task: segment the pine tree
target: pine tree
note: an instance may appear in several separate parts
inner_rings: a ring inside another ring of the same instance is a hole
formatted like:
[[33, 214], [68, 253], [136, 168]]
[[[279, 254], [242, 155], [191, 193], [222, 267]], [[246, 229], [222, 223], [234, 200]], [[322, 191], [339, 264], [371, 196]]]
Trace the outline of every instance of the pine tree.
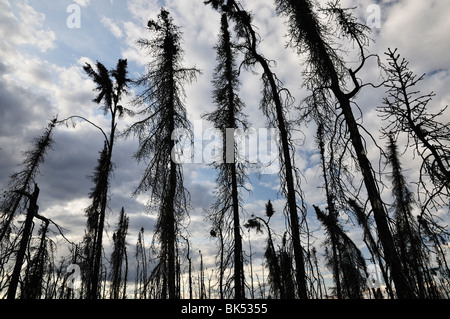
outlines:
[[324, 226], [329, 237], [325, 242], [333, 247], [332, 252], [327, 254], [328, 264], [333, 273], [334, 280], [336, 284], [338, 298], [351, 299], [362, 299], [364, 291], [366, 290], [366, 283], [367, 273], [365, 261], [360, 251], [351, 239], [345, 233], [338, 221], [337, 217], [330, 212], [328, 215], [316, 206], [314, 206], [318, 219]]
[[[8, 298], [14, 299], [16, 295], [23, 265], [29, 248], [33, 227], [33, 219], [38, 216], [38, 210], [37, 201], [39, 194], [39, 189], [36, 182], [36, 177], [39, 173], [39, 167], [44, 161], [46, 152], [52, 147], [53, 141], [52, 135], [57, 119], [53, 118], [42, 135], [34, 139], [32, 148], [24, 153], [25, 158], [22, 164], [23, 168], [22, 170], [11, 175], [7, 191], [3, 200], [0, 204], [1, 219], [0, 226], [0, 268], [2, 277], [10, 278], [7, 295]], [[15, 230], [16, 227], [13, 222], [17, 216], [25, 207], [28, 202], [28, 207], [25, 213], [25, 219], [20, 230]], [[14, 255], [16, 256], [13, 269], [9, 269], [8, 265], [10, 258]], [[12, 240], [9, 235], [16, 231], [21, 235]], [[34, 183], [34, 190], [31, 189]]]
[[[1, 222], [0, 223], [0, 242], [1, 244], [6, 235], [10, 233], [11, 229], [11, 224], [15, 217], [18, 209], [21, 209], [20, 205], [22, 200], [24, 197], [23, 192], [30, 192], [35, 181], [36, 176], [39, 174], [39, 165], [43, 163], [47, 151], [52, 147], [53, 142], [52, 133], [58, 118], [54, 117], [45, 130], [44, 134], [33, 141], [33, 147], [31, 150], [24, 152], [25, 159], [22, 164], [23, 168], [20, 172], [16, 172], [10, 176], [10, 181], [8, 187], [9, 191], [5, 193], [6, 195], [0, 203]], [[19, 189], [21, 192], [15, 192]]]
[[[383, 128], [384, 134], [393, 134], [395, 141], [400, 134], [407, 134], [408, 138], [406, 147], [413, 147], [418, 155], [422, 158], [422, 165], [420, 171], [420, 179], [421, 193], [426, 192], [427, 200], [423, 206], [423, 210], [429, 210], [431, 204], [440, 206], [436, 199], [440, 198], [444, 205], [448, 205], [448, 198], [450, 194], [450, 149], [449, 145], [450, 139], [450, 123], [445, 118], [446, 107], [435, 113], [430, 113], [428, 104], [436, 94], [432, 93], [422, 95], [415, 87], [423, 80], [425, 75], [418, 77], [408, 68], [409, 62], [403, 58], [397, 53], [397, 49], [393, 50], [389, 49], [387, 53], [389, 67], [387, 67], [388, 80], [384, 83], [389, 97], [384, 98], [383, 106], [378, 109], [387, 124]], [[430, 190], [426, 180], [427, 175], [433, 186]]]
[[[262, 79], [263, 85], [261, 104], [261, 108], [270, 123], [277, 127], [279, 131], [280, 143], [279, 149], [280, 167], [279, 175], [281, 183], [281, 189], [287, 200], [286, 213], [289, 219], [290, 231], [294, 253], [295, 266], [296, 288], [298, 296], [303, 299], [308, 298], [306, 273], [303, 250], [300, 235], [299, 212], [306, 214], [306, 209], [303, 202], [301, 189], [299, 184], [300, 180], [300, 175], [294, 164], [294, 159], [295, 149], [291, 141], [291, 129], [287, 118], [288, 106], [292, 105], [293, 99], [289, 92], [271, 69], [269, 60], [258, 51], [259, 37], [255, 31], [250, 14], [244, 10], [241, 4], [233, 0], [227, 1], [227, 3], [223, 0], [209, 0], [204, 3], [211, 4], [217, 11], [222, 11], [228, 15], [230, 19], [234, 21], [236, 33], [244, 42], [238, 46], [244, 55], [244, 61], [243, 63], [246, 67], [251, 68], [258, 64], [262, 67], [263, 71]], [[301, 200], [301, 207], [298, 206], [297, 199]]]
[[120, 213], [118, 225], [116, 230], [113, 235], [113, 243], [114, 247], [111, 256], [111, 267], [110, 278], [111, 282], [110, 291], [110, 299], [125, 299], [126, 295], [126, 291], [128, 270], [128, 264], [126, 244], [126, 238], [128, 230], [129, 219], [125, 213], [124, 209], [123, 207]]
[[246, 176], [244, 164], [238, 163], [239, 152], [235, 138], [235, 129], [245, 129], [249, 126], [242, 111], [244, 105], [237, 95], [239, 88], [238, 72], [235, 60], [235, 52], [229, 31], [227, 16], [223, 14], [221, 20], [221, 31], [218, 45], [215, 47], [216, 51], [218, 64], [215, 70], [213, 83], [215, 88], [213, 95], [214, 101], [217, 106], [216, 110], [202, 116], [213, 123], [215, 128], [219, 130], [222, 136], [223, 145], [222, 150], [222, 156], [213, 164], [218, 172], [216, 194], [217, 200], [213, 208], [222, 224], [215, 226], [224, 229], [231, 226], [223, 223], [226, 219], [222, 216], [231, 212], [232, 216], [234, 263], [234, 283], [235, 299], [241, 299], [245, 297], [244, 284], [244, 276], [242, 244], [240, 221], [240, 212], [242, 208], [239, 189], [243, 187]]
[[136, 250], [135, 255], [137, 266], [136, 272], [135, 287], [135, 294], [134, 292], [135, 299], [138, 299], [138, 293], [139, 295], [139, 299], [147, 299], [148, 277], [148, 261], [146, 251], [144, 236], [144, 228], [142, 227], [139, 232], [137, 241], [136, 246]]
[[28, 265], [25, 274], [23, 289], [21, 291], [21, 299], [40, 299], [43, 291], [43, 287], [44, 277], [47, 264], [48, 266], [49, 253], [47, 245], [48, 245], [48, 240], [46, 236], [48, 230], [49, 222], [46, 218], [40, 217], [43, 221], [42, 225], [39, 231], [40, 237], [39, 244], [35, 252]]
[[12, 273], [8, 290], [7, 299], [15, 299], [16, 294], [19, 283], [22, 267], [25, 260], [25, 256], [28, 248], [31, 237], [33, 224], [33, 219], [38, 212], [39, 208], [37, 201], [39, 196], [40, 190], [36, 183], [32, 194], [21, 190], [17, 191], [27, 198], [29, 202], [26, 217], [23, 228], [21, 238], [16, 257], [14, 268]]
[[[114, 142], [117, 136], [117, 119], [123, 115], [125, 110], [120, 104], [123, 95], [127, 93], [128, 84], [131, 80], [127, 78], [127, 60], [119, 59], [116, 68], [109, 71], [102, 63], [96, 62], [96, 71], [88, 62], [83, 68], [96, 85], [95, 91], [99, 92], [97, 97], [92, 101], [98, 104], [103, 103], [101, 107], [105, 114], [110, 114], [111, 118], [109, 136], [100, 128], [105, 138], [104, 145], [99, 158], [98, 163], [91, 178], [94, 185], [89, 196], [92, 200], [92, 204], [86, 209], [87, 221], [87, 228], [84, 240], [85, 245], [84, 250], [87, 260], [87, 264], [85, 268], [85, 279], [87, 286], [87, 299], [97, 299], [99, 296], [101, 270], [102, 266], [102, 245], [107, 205], [108, 205], [108, 194], [110, 183], [110, 178], [113, 167], [112, 158]], [[64, 120], [66, 121], [77, 116]]]
[[[363, 208], [359, 205], [357, 201], [353, 199], [349, 199], [348, 202], [353, 214], [355, 215], [358, 223], [362, 228], [364, 233], [364, 237], [363, 239], [366, 244], [369, 251], [372, 257], [372, 261], [374, 265], [378, 265], [381, 271], [386, 287], [387, 292], [390, 298], [394, 298], [393, 290], [391, 286], [387, 271], [385, 265], [383, 261], [383, 257], [382, 252], [377, 242], [372, 234], [371, 229], [372, 224], [369, 218], [365, 213]], [[374, 292], [375, 297], [376, 296], [380, 295], [376, 292]]]
[[[361, 90], [364, 85], [375, 85], [371, 84], [362, 84], [357, 78], [358, 73], [372, 55], [366, 56], [365, 46], [370, 42], [367, 36], [368, 27], [358, 23], [356, 18], [347, 10], [339, 7], [339, 0], [335, 3], [328, 3], [328, 8], [323, 10], [335, 24], [321, 22], [314, 10], [313, 2], [309, 0], [276, 0], [278, 14], [286, 17], [288, 21], [290, 44], [300, 54], [306, 53], [305, 85], [314, 93], [308, 100], [309, 110], [316, 118], [320, 118], [322, 114], [333, 114], [336, 106], [339, 110], [347, 127], [348, 136], [345, 140], [350, 141], [354, 151], [354, 156], [360, 168], [367, 193], [372, 209], [382, 247], [396, 287], [396, 291], [399, 298], [413, 298], [412, 290], [405, 276], [401, 261], [395, 246], [392, 234], [389, 228], [386, 209], [382, 201], [377, 181], [370, 162], [368, 158], [360, 128], [353, 111], [352, 106], [355, 97]], [[360, 63], [355, 70], [346, 67], [345, 62], [339, 54], [340, 50], [332, 47], [334, 35], [349, 39], [355, 46], [359, 53]], [[347, 88], [349, 79], [354, 88]], [[335, 26], [335, 30], [331, 30], [332, 26]]]
[[423, 299], [427, 297], [427, 288], [425, 283], [423, 270], [427, 268], [428, 258], [425, 253], [426, 247], [423, 247], [423, 241], [419, 233], [419, 226], [412, 214], [412, 207], [414, 203], [413, 195], [408, 188], [402, 170], [397, 145], [394, 139], [393, 135], [389, 135], [388, 150], [388, 162], [392, 168], [392, 172], [390, 176], [392, 183], [392, 192], [394, 199], [393, 207], [394, 213], [395, 233], [395, 237], [400, 256], [406, 270], [406, 274], [419, 298]]
[[196, 68], [186, 68], [182, 66], [183, 56], [183, 51], [181, 47], [181, 31], [174, 23], [168, 11], [162, 8], [157, 20], [150, 20], [147, 25], [149, 31], [153, 32], [155, 36], [150, 40], [141, 39], [138, 43], [143, 48], [148, 50], [153, 59], [148, 65], [147, 73], [137, 80], [135, 84], [146, 87], [134, 102], [136, 106], [144, 106], [143, 110], [137, 112], [143, 119], [133, 124], [127, 131], [127, 135], [134, 133], [139, 139], [139, 149], [134, 155], [138, 162], [144, 161], [148, 163], [135, 194], [141, 193], [151, 189], [151, 198], [149, 202], [149, 210], [159, 210], [155, 234], [155, 242], [159, 242], [159, 266], [155, 268], [154, 275], [159, 277], [162, 281], [161, 298], [178, 298], [176, 284], [176, 252], [181, 223], [188, 215], [189, 202], [188, 194], [183, 185], [182, 167], [175, 157], [179, 146], [172, 137], [175, 130], [183, 130], [190, 133], [190, 124], [187, 119], [186, 110], [183, 100], [185, 96], [184, 85], [193, 80], [199, 72]]
[[275, 249], [272, 235], [272, 231], [269, 225], [270, 220], [274, 213], [273, 205], [270, 200], [266, 204], [266, 209], [265, 213], [267, 220], [257, 216], [252, 215], [252, 218], [248, 220], [246, 224], [244, 224], [245, 227], [251, 229], [255, 229], [257, 233], [263, 233], [262, 226], [264, 224], [268, 232], [267, 245], [265, 251], [264, 256], [266, 260], [266, 264], [269, 269], [268, 281], [271, 286], [271, 290], [274, 294], [276, 298], [284, 299], [283, 293], [281, 277], [281, 273], [278, 255]]

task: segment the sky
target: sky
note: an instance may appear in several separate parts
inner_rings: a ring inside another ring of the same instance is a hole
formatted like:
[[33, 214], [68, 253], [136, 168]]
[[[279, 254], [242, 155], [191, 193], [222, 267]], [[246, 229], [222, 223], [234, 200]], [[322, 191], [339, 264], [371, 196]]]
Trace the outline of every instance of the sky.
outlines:
[[[214, 109], [211, 80], [216, 63], [214, 49], [219, 31], [220, 15], [202, 1], [112, 0], [62, 0], [16, 1], [0, 0], [0, 192], [5, 188], [12, 173], [18, 170], [25, 150], [29, 149], [31, 140], [41, 134], [51, 118], [56, 115], [61, 119], [74, 115], [84, 116], [101, 127], [108, 129], [108, 119], [92, 100], [95, 96], [94, 85], [82, 69], [83, 65], [97, 61], [112, 69], [119, 59], [128, 59], [130, 76], [136, 78], [143, 73], [150, 57], [135, 44], [138, 39], [148, 37], [147, 20], [156, 18], [162, 6], [166, 7], [183, 33], [184, 65], [197, 67], [203, 74], [186, 87], [186, 106], [189, 120], [196, 125], [204, 144], [202, 162], [183, 164], [185, 186], [191, 194], [192, 204], [188, 226], [196, 268], [200, 267], [198, 250], [202, 251], [205, 265], [210, 269], [214, 268], [215, 243], [209, 237], [210, 227], [203, 212], [214, 203], [215, 171], [206, 163], [212, 136], [206, 133], [211, 124], [201, 120], [201, 115]], [[398, 52], [410, 62], [410, 68], [417, 74], [427, 73], [419, 88], [424, 94], [433, 91], [436, 95], [428, 107], [436, 111], [450, 103], [449, 81], [450, 77], [450, 42], [448, 38], [450, 6], [447, 0], [422, 1], [394, 0], [342, 0], [342, 7], [355, 7], [354, 12], [360, 22], [370, 24], [373, 41], [368, 50], [379, 55], [383, 63], [388, 48], [398, 48]], [[78, 123], [75, 128], [62, 126], [55, 128], [53, 150], [49, 150], [36, 181], [41, 189], [39, 204], [41, 214], [53, 220], [65, 229], [65, 236], [73, 242], [79, 242], [83, 236], [86, 220], [84, 209], [90, 205], [88, 194], [92, 185], [90, 179], [103, 143], [100, 132], [86, 123]], [[131, 257], [139, 230], [143, 226], [150, 243], [156, 215], [146, 210], [147, 194], [132, 197], [144, 167], [132, 159], [138, 142], [131, 137], [116, 142], [113, 154], [115, 169], [111, 183], [107, 233], [104, 243], [107, 256], [110, 251], [112, 235], [122, 206], [130, 219], [128, 247]], [[273, 62], [273, 70], [295, 98], [297, 107], [308, 94], [303, 85], [301, 58], [287, 46], [285, 21], [276, 15], [273, 1], [247, 0], [242, 2], [245, 8], [252, 11], [255, 25], [261, 37], [260, 51]], [[322, 251], [323, 232], [312, 210], [312, 205], [324, 205], [325, 195], [321, 187], [323, 183], [319, 168], [319, 155], [315, 140], [315, 124], [299, 126], [303, 134], [295, 135], [297, 144], [296, 165], [303, 173], [302, 186], [308, 211], [308, 224], [313, 233], [312, 244]], [[253, 214], [263, 216], [265, 203], [270, 199], [274, 204], [276, 214], [271, 223], [280, 240], [286, 226], [282, 212], [285, 202], [279, 191], [279, 182], [276, 174], [261, 174], [255, 170], [250, 172], [247, 188], [252, 192], [243, 192], [244, 206], [242, 223]], [[261, 69], [255, 68], [255, 73], [242, 71], [240, 95], [252, 126], [256, 130], [266, 128], [266, 120], [259, 108]], [[367, 88], [356, 97], [363, 114], [362, 121], [366, 130], [379, 139], [380, 120], [376, 110], [385, 95], [384, 89]], [[406, 150], [404, 165], [407, 181], [416, 182], [419, 160], [413, 160], [411, 150]], [[255, 263], [261, 264], [266, 236], [252, 232], [251, 237]], [[380, 82], [380, 72], [374, 60], [367, 64], [360, 76], [363, 81]], [[359, 228], [348, 228], [349, 234], [359, 247], [364, 248]], [[368, 154], [374, 165], [378, 165], [378, 152], [370, 142]], [[137, 119], [126, 117], [119, 122], [119, 130], [123, 130]], [[348, 63], [357, 61], [350, 44], [346, 46]], [[447, 211], [436, 212], [446, 225], [450, 221]], [[392, 202], [388, 185], [383, 190], [383, 199]], [[244, 230], [244, 249], [248, 252], [248, 232]], [[137, 92], [133, 89], [124, 104]], [[448, 122], [450, 115], [448, 110], [445, 115]], [[256, 271], [261, 271], [261, 266], [255, 266]], [[260, 153], [266, 151], [261, 144]], [[383, 147], [386, 141], [378, 141]], [[67, 245], [59, 238], [62, 246]]]

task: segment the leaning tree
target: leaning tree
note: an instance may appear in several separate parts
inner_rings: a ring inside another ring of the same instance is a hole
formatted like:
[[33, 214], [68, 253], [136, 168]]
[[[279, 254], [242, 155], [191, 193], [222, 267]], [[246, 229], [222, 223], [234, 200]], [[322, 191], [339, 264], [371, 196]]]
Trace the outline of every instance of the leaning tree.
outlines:
[[[388, 222], [388, 216], [385, 206], [382, 201], [378, 182], [367, 154], [364, 137], [360, 131], [365, 129], [359, 124], [355, 115], [356, 96], [364, 86], [374, 85], [370, 83], [362, 84], [358, 76], [369, 58], [375, 56], [366, 54], [366, 47], [371, 42], [367, 34], [369, 27], [359, 23], [349, 10], [341, 8], [339, 1], [329, 3], [321, 12], [328, 16], [329, 20], [326, 24], [320, 19], [312, 0], [276, 0], [277, 11], [279, 15], [286, 17], [288, 27], [289, 43], [305, 61], [304, 84], [312, 93], [311, 97], [307, 99], [307, 112], [314, 115], [316, 119], [322, 118], [321, 114], [332, 114], [337, 108], [339, 112], [336, 120], [343, 118], [342, 124], [346, 127], [344, 135], [344, 145], [351, 144], [352, 148], [348, 148], [359, 167], [367, 193], [384, 253], [386, 262], [390, 269], [393, 281], [396, 287], [396, 292], [399, 298], [414, 298], [411, 287], [404, 274], [404, 270]], [[349, 40], [357, 50], [359, 57], [359, 62], [355, 68], [350, 68], [342, 56], [342, 49], [334, 43], [338, 41], [336, 37]]]
[[280, 167], [279, 174], [281, 185], [281, 189], [287, 201], [285, 211], [289, 221], [291, 239], [294, 253], [296, 289], [297, 295], [303, 299], [308, 298], [307, 279], [305, 265], [304, 249], [301, 242], [302, 225], [305, 220], [306, 210], [300, 185], [300, 172], [295, 166], [294, 158], [295, 148], [292, 142], [292, 127], [288, 119], [288, 112], [293, 103], [293, 98], [290, 93], [272, 70], [271, 61], [260, 52], [258, 47], [260, 39], [252, 22], [252, 16], [239, 2], [232, 0], [226, 2], [222, 0], [207, 0], [205, 4], [211, 4], [214, 9], [225, 13], [235, 23], [235, 31], [241, 40], [239, 47], [244, 56], [243, 65], [250, 69], [259, 64], [263, 69], [262, 80], [263, 88], [261, 102], [261, 108], [269, 123], [278, 129], [280, 142], [278, 151]]

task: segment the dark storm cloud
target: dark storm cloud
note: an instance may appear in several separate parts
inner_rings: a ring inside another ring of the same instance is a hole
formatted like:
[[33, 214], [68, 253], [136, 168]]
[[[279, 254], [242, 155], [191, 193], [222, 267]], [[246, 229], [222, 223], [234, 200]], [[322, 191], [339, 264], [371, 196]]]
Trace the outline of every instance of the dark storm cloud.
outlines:
[[41, 175], [38, 180], [43, 184], [42, 189], [42, 195], [47, 197], [49, 203], [58, 203], [65, 202], [74, 198], [79, 198], [86, 197], [90, 191], [92, 184], [88, 176], [92, 175], [99, 153], [102, 143], [101, 138], [98, 138], [96, 132], [79, 132], [63, 133], [56, 131], [60, 128], [58, 126], [54, 135], [54, 142], [53, 149], [47, 154], [46, 159], [41, 168]]
[[196, 208], [207, 208], [211, 206], [215, 200], [212, 194], [213, 189], [209, 183], [204, 183], [200, 182], [191, 183], [187, 185], [185, 185], [188, 189], [191, 196], [191, 205]]
[[[87, 7], [82, 7], [82, 29], [65, 29], [65, 13], [60, 6], [48, 6], [45, 17], [30, 9], [37, 4], [32, 1], [0, 1], [0, 190], [5, 186], [11, 173], [21, 168], [17, 166], [23, 161], [22, 151], [29, 149], [31, 139], [42, 133], [51, 117], [57, 113], [62, 117], [76, 114], [85, 116], [107, 130], [108, 118], [97, 112], [98, 106], [92, 103], [92, 82], [85, 77], [82, 68], [85, 62], [92, 63], [97, 59], [110, 68], [120, 56], [140, 66], [148, 62], [150, 58], [136, 48], [136, 39], [148, 36], [145, 27], [149, 18], [155, 18], [159, 8], [156, 1], [130, 0], [126, 2], [114, 2], [114, 16], [102, 10], [109, 5], [94, 1]], [[49, 150], [37, 181], [41, 189], [39, 204], [42, 213], [67, 229], [66, 234], [73, 242], [79, 242], [84, 234], [86, 223], [85, 209], [92, 203], [88, 196], [93, 184], [87, 176], [92, 175], [103, 144], [103, 136], [85, 123], [74, 128], [55, 127], [53, 150]], [[448, 7], [446, 0], [441, 0], [431, 7], [427, 2], [395, 1], [390, 8], [382, 6], [383, 27], [374, 34], [377, 40], [370, 52], [382, 54], [389, 45], [399, 45], [403, 56], [412, 60], [411, 67], [420, 66], [420, 73], [443, 68], [443, 72], [431, 73], [424, 83], [438, 93], [443, 105], [448, 104], [449, 98], [447, 87], [449, 72], [448, 43], [440, 30], [449, 30]], [[212, 47], [216, 42], [220, 16], [200, 2], [174, 1], [167, 3], [177, 23], [182, 24], [187, 66], [195, 65], [204, 72], [195, 83], [186, 87], [187, 98], [186, 107], [191, 120], [199, 120], [201, 114], [214, 108], [211, 98], [211, 80], [216, 61]], [[145, 241], [149, 246], [154, 231], [157, 213], [147, 213], [146, 203], [150, 194], [144, 194], [138, 198], [132, 196], [144, 169], [144, 164], [138, 165], [132, 157], [137, 148], [137, 141], [118, 139], [114, 147], [112, 162], [116, 165], [111, 180], [108, 216], [108, 234], [104, 241], [106, 256], [110, 256], [111, 240], [122, 206], [130, 219], [128, 236], [130, 267], [129, 281], [133, 281], [135, 277], [134, 253], [137, 236], [141, 227], [145, 228]], [[299, 57], [290, 49], [284, 50], [286, 42], [283, 20], [274, 18], [271, 5], [260, 1], [246, 1], [245, 5], [255, 13], [255, 23], [262, 37], [261, 50], [267, 57], [279, 63], [273, 67], [279, 77], [297, 98], [298, 103], [309, 93], [300, 88], [302, 67]], [[185, 178], [184, 185], [190, 193], [194, 210], [190, 212], [189, 230], [195, 262], [198, 266], [198, 249], [202, 250], [205, 265], [212, 265], [216, 252], [215, 242], [208, 240], [210, 225], [204, 218], [203, 208], [208, 208], [215, 200], [213, 193], [217, 172], [199, 164], [185, 164], [183, 168]], [[308, 204], [320, 204], [325, 195], [317, 190], [322, 182], [317, 169], [317, 163], [310, 160], [308, 150], [315, 150], [315, 127], [301, 127], [308, 138], [299, 150], [297, 164], [308, 180], [302, 186]], [[242, 72], [240, 94], [254, 128], [265, 127], [266, 120], [259, 109], [260, 93], [260, 75]], [[380, 124], [374, 110], [384, 93], [364, 90], [358, 98], [363, 111], [365, 128], [376, 135]], [[278, 180], [275, 176], [263, 195], [258, 192], [256, 179], [252, 179], [255, 196], [244, 197], [247, 213], [263, 214], [266, 198], [276, 198]], [[90, 19], [97, 18], [96, 11], [113, 21], [125, 36], [114, 42], [105, 42], [107, 29], [86, 27], [91, 23], [101, 23]], [[286, 229], [283, 213], [284, 199], [272, 200], [277, 213], [270, 223], [278, 235], [277, 244]], [[266, 246], [266, 236], [251, 232], [252, 250], [259, 259]], [[360, 17], [365, 17], [367, 6], [372, 0], [342, 0], [343, 7], [353, 7], [357, 2]], [[366, 72], [379, 81], [379, 71], [375, 61]], [[407, 161], [406, 173], [411, 174], [416, 170], [410, 168], [418, 161]], [[309, 222], [311, 230], [320, 228], [314, 217]], [[125, 126], [136, 120], [125, 118], [119, 125]], [[318, 246], [322, 241], [321, 235], [316, 233], [317, 241]], [[21, 14], [13, 15], [12, 6]], [[248, 250], [246, 233], [244, 249]], [[359, 232], [355, 242], [362, 240]], [[104, 42], [97, 42], [101, 36]]]
[[[0, 119], [1, 117], [0, 134], [1, 137], [9, 137], [16, 136], [21, 132], [21, 137], [25, 140], [30, 140], [40, 127], [44, 128], [47, 120], [51, 119], [52, 115], [55, 111], [50, 100], [45, 96], [32, 93], [31, 91], [17, 85], [8, 83], [0, 76]], [[32, 132], [29, 132], [31, 128]]]
[[4, 78], [0, 76], [0, 176], [0, 188], [5, 187], [11, 174], [21, 169], [19, 165], [24, 161], [23, 152], [32, 148], [32, 140], [43, 132], [54, 111], [49, 100], [45, 97], [41, 95], [35, 94], [15, 84], [8, 84]]

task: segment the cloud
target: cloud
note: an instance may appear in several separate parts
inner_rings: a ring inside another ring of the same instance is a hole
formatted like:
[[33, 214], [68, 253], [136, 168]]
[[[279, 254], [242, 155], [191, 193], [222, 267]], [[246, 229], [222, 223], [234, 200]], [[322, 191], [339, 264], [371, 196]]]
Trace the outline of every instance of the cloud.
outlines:
[[412, 63], [412, 67], [419, 69], [422, 72], [429, 72], [440, 69], [450, 69], [450, 60], [448, 56], [450, 45], [447, 41], [442, 41], [450, 28], [450, 22], [448, 18], [450, 11], [447, 1], [420, 2], [400, 1], [393, 5], [387, 13], [387, 21], [383, 24], [381, 32], [389, 46], [393, 48], [399, 47], [400, 52], [405, 52], [412, 61], [420, 62], [420, 69]]
[[101, 21], [102, 24], [117, 38], [121, 38], [123, 37], [123, 33], [119, 26], [111, 19], [105, 16], [102, 16]]
[[159, 1], [151, 1], [129, 0], [126, 5], [128, 10], [132, 16], [133, 20], [137, 23], [143, 26], [146, 26], [149, 19], [154, 19], [160, 11], [161, 6], [159, 5]]
[[140, 67], [144, 66], [149, 62], [148, 59], [147, 53], [137, 47], [137, 41], [142, 38], [146, 38], [148, 35], [148, 33], [143, 25], [138, 25], [131, 21], [125, 21], [123, 24], [125, 35], [126, 42], [126, 46], [121, 50], [122, 56], [127, 58], [130, 62], [133, 61]]
[[37, 48], [42, 52], [46, 52], [55, 47], [56, 35], [51, 29], [43, 27], [46, 18], [43, 13], [39, 13], [25, 1], [19, 1], [15, 2], [15, 6], [17, 9], [17, 15], [14, 14], [10, 2], [3, 0], [0, 3], [0, 38], [4, 39], [8, 39], [8, 41], [3, 40], [3, 44], [9, 47], [13, 47], [17, 45], [31, 45]]
[[83, 7], [85, 7], [89, 5], [91, 0], [73, 0], [74, 2]]
[[[89, 201], [85, 198], [74, 198], [68, 201], [59, 203], [55, 203], [47, 207], [42, 207], [43, 200], [39, 200], [38, 204], [40, 204], [40, 214], [50, 219], [63, 229], [63, 233], [66, 238], [75, 243], [78, 243], [84, 234], [84, 230], [86, 225], [86, 217], [84, 214], [84, 209], [89, 206]], [[53, 225], [49, 228], [56, 231]]]
[[[97, 59], [109, 67], [114, 67], [119, 57], [128, 58], [131, 76], [136, 77], [150, 60], [148, 53], [137, 48], [136, 40], [152, 36], [146, 28], [147, 20], [156, 18], [160, 10], [160, 1], [132, 0], [114, 3], [114, 7], [87, 0], [76, 1], [82, 8], [82, 28], [78, 30], [66, 29], [64, 10], [60, 13], [28, 1], [0, 1], [0, 187], [5, 187], [10, 174], [17, 170], [23, 158], [21, 152], [29, 147], [29, 141], [42, 132], [49, 119], [56, 114], [61, 118], [76, 114], [86, 117], [107, 130], [109, 126], [109, 120], [92, 100], [95, 96], [94, 86], [81, 67], [87, 62], [93, 65]], [[410, 66], [419, 73], [429, 73], [419, 88], [427, 93], [433, 90], [438, 94], [430, 104], [430, 110], [436, 110], [450, 103], [450, 93], [447, 89], [450, 69], [449, 44], [445, 31], [449, 29], [449, 7], [444, 0], [431, 2], [380, 1], [382, 22], [381, 29], [374, 29], [372, 34], [376, 41], [368, 49], [373, 53], [378, 53], [384, 63], [383, 53], [389, 47], [399, 47], [399, 53], [411, 61]], [[102, 135], [88, 123], [80, 123], [74, 128], [57, 127], [54, 134], [55, 144], [42, 165], [38, 180], [41, 190], [39, 204], [43, 214], [53, 219], [66, 229], [70, 239], [77, 242], [83, 237], [86, 220], [84, 210], [91, 202], [88, 195], [93, 185], [89, 178], [96, 164], [103, 141]], [[211, 81], [216, 63], [214, 47], [219, 30], [220, 15], [200, 1], [167, 1], [166, 5], [183, 32], [184, 66], [196, 66], [204, 72], [195, 82], [186, 86], [186, 107], [190, 121], [199, 120], [202, 114], [215, 108], [211, 98]], [[137, 140], [117, 139], [113, 153], [114, 171], [111, 182], [108, 218], [110, 239], [122, 205], [130, 218], [128, 244], [131, 257], [139, 228], [145, 227], [147, 245], [153, 233], [156, 215], [148, 214], [145, 205], [149, 194], [130, 197], [139, 180], [143, 169], [132, 157], [137, 147]], [[273, 69], [296, 99], [296, 105], [301, 107], [301, 100], [309, 93], [301, 86], [303, 65], [294, 51], [285, 47], [287, 41], [285, 21], [275, 15], [273, 4], [259, 1], [244, 1], [244, 6], [254, 14], [254, 23], [262, 39], [260, 50], [267, 58], [273, 60]], [[191, 251], [202, 250], [204, 262], [212, 267], [216, 248], [208, 237], [210, 226], [204, 218], [203, 208], [209, 208], [215, 200], [213, 194], [217, 172], [210, 167], [200, 164], [184, 164], [184, 185], [191, 194], [193, 208], [188, 229], [192, 242]], [[293, 134], [301, 143], [297, 144], [296, 163], [304, 175], [301, 185], [307, 205], [324, 205], [325, 195], [321, 188], [323, 184], [315, 140], [316, 128], [313, 122], [294, 129], [301, 129], [306, 137], [300, 134]], [[286, 201], [279, 192], [279, 181], [277, 175], [268, 175], [257, 181], [256, 174], [251, 174], [252, 194], [243, 193], [245, 212], [242, 217], [242, 223], [253, 213], [263, 217], [267, 200], [271, 199], [276, 212], [270, 222], [277, 236], [275, 244], [280, 244], [287, 225], [283, 211]], [[242, 70], [240, 96], [246, 105], [244, 110], [254, 128], [266, 127], [266, 119], [259, 108], [261, 96], [261, 68], [255, 67], [256, 74]], [[384, 147], [384, 142], [378, 139], [378, 130], [381, 124], [375, 108], [383, 102], [384, 90], [365, 87], [356, 100], [362, 111], [364, 128]], [[367, 63], [360, 77], [362, 81], [380, 82], [378, 62], [374, 59]], [[370, 0], [342, 0], [344, 8], [358, 5], [357, 16], [364, 23]], [[405, 170], [408, 181], [416, 181], [419, 161], [409, 160], [413, 155], [408, 151], [405, 155]], [[316, 248], [323, 240], [323, 232], [312, 210], [308, 214], [308, 223], [316, 238]], [[252, 232], [252, 250], [260, 255], [265, 246], [266, 234], [258, 235]], [[366, 135], [369, 152], [374, 168], [378, 167], [379, 151]], [[351, 237], [360, 245], [362, 236], [359, 230], [348, 228]], [[119, 120], [119, 129], [123, 129], [138, 118], [125, 118]], [[383, 191], [383, 198], [388, 202], [393, 201], [387, 186]], [[111, 247], [109, 238], [105, 235], [105, 248], [108, 257]], [[352, 53], [345, 58], [352, 63], [356, 61], [356, 55]], [[295, 119], [299, 112], [293, 109], [289, 116]], [[199, 254], [193, 254], [194, 262], [199, 262]], [[246, 236], [244, 246], [248, 253], [248, 241]], [[124, 104], [134, 96], [131, 92]], [[354, 170], [358, 174], [354, 163], [349, 163]], [[442, 214], [445, 223], [449, 218]], [[61, 21], [63, 28], [57, 29]]]
[[30, 142], [36, 135], [41, 134], [48, 121], [52, 118], [56, 111], [50, 100], [46, 95], [30, 91], [16, 84], [15, 82], [6, 80], [4, 75], [0, 79], [0, 159], [1, 166], [0, 175], [0, 188], [5, 184], [9, 175], [18, 169], [16, 166], [23, 161], [22, 152], [32, 147]]

